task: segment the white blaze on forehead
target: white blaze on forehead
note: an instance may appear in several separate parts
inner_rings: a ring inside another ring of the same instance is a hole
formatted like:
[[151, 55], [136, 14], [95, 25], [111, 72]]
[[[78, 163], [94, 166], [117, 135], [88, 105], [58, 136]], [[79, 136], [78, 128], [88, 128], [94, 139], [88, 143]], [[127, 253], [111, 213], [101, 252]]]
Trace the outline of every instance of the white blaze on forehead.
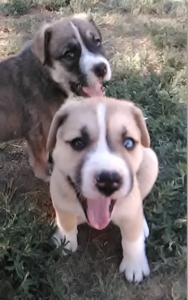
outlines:
[[70, 23], [73, 28], [75, 32], [76, 37], [80, 44], [82, 48], [85, 47], [79, 32], [77, 27], [71, 22]]
[[107, 148], [108, 148], [106, 140], [106, 105], [104, 103], [100, 103], [98, 106], [97, 111], [97, 115], [99, 130], [99, 137], [97, 147], [97, 151], [108, 150]]
[[96, 175], [104, 171], [111, 172], [117, 172], [122, 178], [122, 185], [120, 189], [114, 193], [114, 199], [118, 199], [123, 197], [130, 191], [131, 185], [131, 176], [129, 168], [125, 161], [116, 153], [112, 153], [109, 147], [106, 139], [108, 127], [107, 129], [107, 121], [106, 117], [107, 109], [106, 105], [104, 103], [100, 103], [97, 108], [96, 114], [97, 113], [98, 137], [97, 143], [92, 150], [88, 155], [85, 163], [83, 166], [81, 174], [82, 180], [82, 192], [85, 197], [91, 199], [99, 199], [101, 196], [100, 192], [97, 189], [95, 185], [95, 179]]
[[107, 68], [107, 72], [104, 78], [104, 80], [110, 80], [111, 76], [111, 69], [109, 64], [105, 57], [101, 56], [103, 55], [95, 54], [93, 53], [88, 50], [84, 44], [78, 29], [71, 21], [70, 23], [75, 33], [76, 37], [79, 42], [81, 46], [82, 52], [80, 60], [80, 67], [83, 73], [86, 75], [87, 79], [89, 85], [93, 85], [97, 83], [98, 81], [98, 79], [96, 75], [94, 74], [93, 69], [94, 66], [101, 63], [105, 63], [105, 64]]

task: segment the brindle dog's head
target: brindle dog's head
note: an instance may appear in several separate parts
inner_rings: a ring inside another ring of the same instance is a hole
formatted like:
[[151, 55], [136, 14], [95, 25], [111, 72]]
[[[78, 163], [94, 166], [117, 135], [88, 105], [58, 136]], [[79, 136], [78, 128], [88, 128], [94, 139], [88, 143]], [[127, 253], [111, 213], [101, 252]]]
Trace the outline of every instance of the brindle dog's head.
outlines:
[[53, 80], [59, 84], [69, 95], [71, 91], [79, 96], [99, 96], [103, 95], [102, 81], [108, 81], [111, 77], [111, 71], [110, 66], [106, 58], [102, 44], [102, 38], [99, 30], [91, 17], [85, 14], [79, 14], [74, 16], [61, 19], [44, 25], [35, 36], [32, 46], [32, 52], [36, 55], [43, 65], [47, 67]]

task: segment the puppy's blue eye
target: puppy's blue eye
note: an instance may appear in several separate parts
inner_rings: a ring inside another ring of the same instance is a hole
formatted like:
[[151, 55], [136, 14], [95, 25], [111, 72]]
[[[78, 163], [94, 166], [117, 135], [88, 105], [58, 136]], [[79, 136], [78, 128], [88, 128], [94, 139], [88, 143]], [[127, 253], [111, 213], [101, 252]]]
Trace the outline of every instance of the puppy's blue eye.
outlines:
[[134, 139], [130, 138], [126, 138], [124, 142], [124, 147], [128, 150], [132, 150], [134, 148], [135, 144], [135, 143]]
[[70, 142], [71, 147], [75, 150], [78, 151], [82, 151], [86, 146], [84, 142], [81, 138], [76, 138]]

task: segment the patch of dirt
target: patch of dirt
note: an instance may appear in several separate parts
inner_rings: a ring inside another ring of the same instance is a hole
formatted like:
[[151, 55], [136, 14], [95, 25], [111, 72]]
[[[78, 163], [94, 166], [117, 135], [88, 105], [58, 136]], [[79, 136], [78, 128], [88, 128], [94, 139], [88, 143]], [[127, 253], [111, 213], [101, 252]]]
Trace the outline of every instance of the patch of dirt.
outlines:
[[[28, 163], [28, 157], [27, 152], [26, 143], [21, 141], [21, 142], [10, 143], [6, 145], [5, 149], [0, 150], [0, 182], [4, 182], [5, 184], [9, 186], [9, 183], [12, 183], [12, 188], [15, 192], [13, 199], [13, 201], [19, 201], [23, 199], [23, 198], [27, 198], [32, 201], [36, 202], [43, 212], [43, 209], [48, 215], [51, 219], [53, 216], [53, 210], [51, 204], [49, 192], [49, 188], [48, 184], [34, 177], [34, 175]], [[2, 185], [0, 189], [3, 189]]]

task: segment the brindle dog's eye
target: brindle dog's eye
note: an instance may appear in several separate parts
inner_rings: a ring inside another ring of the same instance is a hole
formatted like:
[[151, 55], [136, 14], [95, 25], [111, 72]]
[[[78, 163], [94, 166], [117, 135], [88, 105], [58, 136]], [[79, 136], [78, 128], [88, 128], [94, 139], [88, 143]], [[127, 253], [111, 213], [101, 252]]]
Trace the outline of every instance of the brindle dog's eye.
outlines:
[[71, 147], [75, 150], [78, 151], [82, 151], [86, 146], [84, 142], [81, 138], [76, 138], [70, 142]]
[[101, 45], [101, 40], [99, 39], [97, 39], [95, 40], [96, 44], [97, 47]]
[[100, 38], [95, 38], [93, 37], [94, 42], [97, 47], [101, 46], [101, 42]]
[[135, 146], [135, 140], [129, 137], [127, 137], [124, 142], [124, 147], [128, 150], [132, 150]]
[[69, 59], [73, 59], [75, 57], [75, 53], [72, 51], [69, 50], [65, 52], [63, 56], [64, 58]]

